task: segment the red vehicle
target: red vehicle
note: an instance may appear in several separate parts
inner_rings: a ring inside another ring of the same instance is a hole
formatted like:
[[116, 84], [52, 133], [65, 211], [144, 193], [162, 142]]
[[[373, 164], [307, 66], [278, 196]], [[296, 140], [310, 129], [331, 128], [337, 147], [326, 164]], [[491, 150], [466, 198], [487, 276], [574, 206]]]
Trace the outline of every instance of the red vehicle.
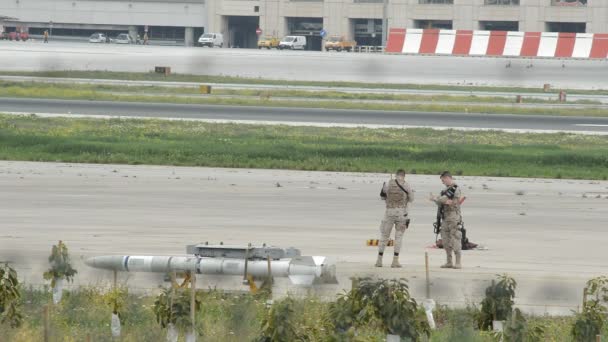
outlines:
[[20, 40], [25, 42], [26, 41], [29, 39], [29, 33], [25, 32], [21, 32], [19, 35], [19, 38]]
[[17, 33], [18, 32], [12, 31], [14, 32], [9, 32], [8, 34], [8, 38], [10, 41], [17, 40], [19, 39]]

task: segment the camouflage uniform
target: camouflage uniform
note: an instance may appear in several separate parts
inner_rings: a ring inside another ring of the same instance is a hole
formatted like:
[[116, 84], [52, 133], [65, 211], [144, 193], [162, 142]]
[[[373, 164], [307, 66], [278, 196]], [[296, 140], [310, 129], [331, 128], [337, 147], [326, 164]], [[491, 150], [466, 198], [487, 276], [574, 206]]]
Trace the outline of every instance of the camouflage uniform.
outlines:
[[[461, 268], [461, 261], [462, 233], [460, 229], [460, 224], [462, 220], [460, 208], [460, 199], [463, 197], [460, 189], [454, 182], [451, 186], [447, 187], [435, 201], [438, 206], [442, 206], [442, 211], [443, 213], [441, 225], [441, 236], [443, 244], [447, 257], [447, 263], [441, 267], [448, 268]], [[456, 257], [456, 264], [452, 265], [452, 251]], [[447, 204], [448, 199], [452, 201], [452, 204]]]
[[386, 208], [385, 215], [380, 226], [380, 240], [378, 252], [378, 260], [375, 266], [382, 267], [382, 257], [393, 227], [395, 227], [394, 255], [392, 267], [400, 267], [398, 258], [401, 248], [403, 234], [407, 228], [408, 212], [408, 204], [414, 201], [414, 195], [413, 191], [407, 182], [399, 183], [403, 188], [402, 190], [397, 183], [397, 179], [392, 179], [385, 184], [383, 189], [386, 194]]

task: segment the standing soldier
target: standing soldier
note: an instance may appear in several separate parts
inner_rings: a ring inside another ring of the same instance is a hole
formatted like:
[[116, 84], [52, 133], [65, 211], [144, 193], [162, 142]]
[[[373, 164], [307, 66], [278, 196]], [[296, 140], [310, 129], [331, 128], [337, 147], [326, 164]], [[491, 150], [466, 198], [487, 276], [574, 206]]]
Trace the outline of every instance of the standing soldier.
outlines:
[[[440, 196], [436, 197], [431, 195], [430, 200], [436, 203], [440, 208], [442, 221], [441, 222], [441, 236], [444, 248], [446, 252], [447, 260], [446, 264], [442, 265], [441, 268], [450, 268], [461, 269], [461, 263], [462, 234], [460, 227], [462, 220], [460, 209], [462, 194], [460, 189], [454, 181], [452, 176], [449, 171], [445, 171], [441, 174], [440, 178], [446, 189], [441, 192]], [[455, 265], [452, 261], [452, 252], [454, 252], [455, 258]]]
[[143, 38], [143, 45], [148, 45], [148, 42], [149, 38], [147, 32], [145, 32]]
[[48, 43], [49, 34], [48, 30], [45, 30], [44, 33], [44, 43]]
[[381, 233], [376, 267], [382, 267], [382, 262], [384, 251], [390, 236], [393, 226], [395, 227], [394, 255], [391, 267], [396, 268], [402, 267], [399, 263], [399, 256], [403, 234], [409, 225], [408, 212], [408, 204], [414, 201], [414, 197], [413, 190], [405, 180], [405, 171], [401, 169], [396, 172], [396, 179], [392, 179], [383, 185], [381, 196], [386, 201], [386, 209], [384, 218], [380, 226], [380, 233]]

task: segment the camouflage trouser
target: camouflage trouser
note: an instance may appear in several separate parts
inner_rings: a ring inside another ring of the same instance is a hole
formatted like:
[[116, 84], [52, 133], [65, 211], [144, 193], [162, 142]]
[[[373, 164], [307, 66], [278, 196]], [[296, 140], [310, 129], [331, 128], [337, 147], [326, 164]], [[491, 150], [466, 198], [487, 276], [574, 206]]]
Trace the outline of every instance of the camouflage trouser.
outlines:
[[458, 221], [454, 220], [444, 220], [441, 225], [441, 236], [444, 248], [448, 253], [453, 251], [457, 254], [461, 253], [462, 241], [462, 232], [459, 230]]
[[402, 240], [403, 235], [407, 227], [406, 228], [407, 213], [405, 208], [387, 208], [383, 219], [380, 226], [380, 235], [379, 252], [383, 253], [391, 234], [393, 227], [395, 227], [395, 232], [394, 253], [399, 253], [401, 248]]

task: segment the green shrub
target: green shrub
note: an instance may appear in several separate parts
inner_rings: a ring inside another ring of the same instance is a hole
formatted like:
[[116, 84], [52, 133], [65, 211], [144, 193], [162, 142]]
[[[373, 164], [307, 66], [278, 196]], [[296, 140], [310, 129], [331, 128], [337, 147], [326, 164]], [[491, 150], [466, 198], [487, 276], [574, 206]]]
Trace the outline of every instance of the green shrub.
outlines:
[[572, 334], [574, 340], [578, 342], [591, 342], [596, 340], [596, 336], [600, 334], [605, 323], [607, 311], [605, 307], [595, 302], [591, 302], [586, 304], [582, 312], [576, 316], [576, 320], [572, 328], [571, 334]]
[[356, 286], [349, 292], [340, 296], [336, 302], [332, 304], [331, 310], [335, 326], [339, 333], [345, 334], [352, 328], [356, 329], [360, 327], [375, 326], [387, 334], [393, 334], [412, 341], [418, 341], [423, 337], [430, 337], [430, 329], [424, 312], [410, 295], [407, 280], [403, 279], [386, 280], [386, 279], [373, 280], [369, 278], [364, 278], [356, 280]]
[[515, 280], [507, 275], [498, 275], [498, 281], [493, 280], [491, 285], [485, 291], [485, 297], [481, 303], [481, 308], [478, 319], [478, 325], [481, 330], [490, 330], [492, 327], [492, 321], [506, 321], [511, 315], [514, 302], [515, 290], [517, 285]]
[[578, 342], [590, 342], [595, 341], [597, 335], [600, 335], [605, 325], [608, 318], [608, 309], [605, 305], [608, 301], [608, 277], [598, 277], [588, 281], [587, 286], [585, 290], [587, 299], [584, 303], [582, 312], [576, 315], [576, 319], [571, 332], [573, 339]]
[[[193, 323], [190, 314], [191, 290], [178, 288], [179, 289], [167, 288], [162, 291], [157, 297], [154, 303], [153, 310], [157, 320], [162, 328], [167, 328], [169, 324], [173, 324], [179, 332], [184, 333], [191, 330]], [[195, 310], [199, 312], [201, 305], [200, 295], [198, 292], [195, 296]]]
[[0, 324], [6, 324], [14, 328], [18, 327], [22, 324], [23, 318], [20, 307], [21, 291], [17, 274], [17, 272], [6, 263], [0, 267]]
[[262, 342], [272, 342], [295, 341], [297, 336], [294, 322], [296, 314], [294, 309], [295, 303], [292, 298], [287, 298], [271, 305], [267, 313], [262, 322], [261, 335], [259, 341]]
[[272, 342], [295, 341], [313, 342], [314, 341], [327, 341], [331, 340], [334, 329], [332, 322], [329, 316], [329, 304], [318, 300], [314, 298], [309, 298], [296, 300], [289, 297], [275, 303], [270, 306], [262, 320], [261, 333], [257, 341]]

